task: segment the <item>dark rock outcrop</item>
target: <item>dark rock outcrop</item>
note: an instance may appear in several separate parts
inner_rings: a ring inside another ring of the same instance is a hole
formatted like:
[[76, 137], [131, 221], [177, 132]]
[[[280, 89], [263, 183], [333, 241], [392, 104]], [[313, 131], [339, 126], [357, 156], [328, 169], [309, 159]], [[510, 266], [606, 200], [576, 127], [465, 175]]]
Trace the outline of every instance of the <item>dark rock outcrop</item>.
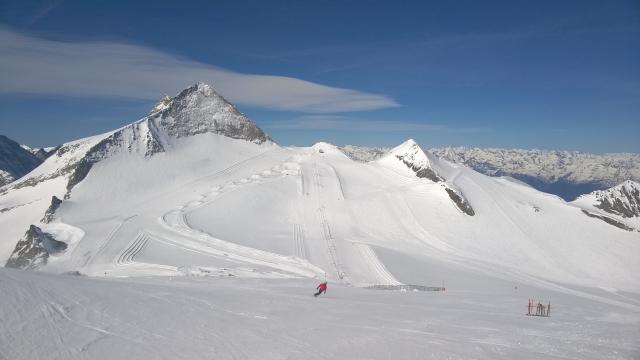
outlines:
[[412, 169], [415, 173], [417, 177], [421, 178], [425, 178], [430, 180], [436, 182], [444, 181], [444, 179], [437, 174], [436, 174], [434, 170], [429, 167], [422, 166], [414, 164], [403, 157], [399, 156], [395, 156], [400, 160], [408, 167]]
[[418, 178], [425, 178], [435, 182], [445, 181], [445, 179], [441, 176], [432, 168], [430, 159], [427, 155], [413, 139], [409, 139], [389, 152], [415, 173]]
[[595, 192], [596, 202], [594, 206], [607, 212], [621, 216], [624, 218], [640, 217], [640, 184], [633, 181], [627, 181], [619, 185], [608, 190], [600, 191]]
[[154, 108], [149, 118], [165, 130], [169, 136], [179, 138], [204, 133], [214, 133], [237, 139], [245, 140], [260, 144], [271, 140], [266, 134], [222, 96], [215, 92], [211, 86], [203, 83], [197, 83], [181, 92], [173, 98], [163, 98]]
[[44, 216], [41, 220], [41, 222], [46, 223], [50, 223], [53, 219], [55, 215], [56, 210], [58, 209], [62, 202], [62, 200], [61, 200], [55, 196], [52, 196], [52, 198], [51, 203], [49, 207], [46, 211]]
[[54, 239], [52, 235], [44, 232], [37, 226], [31, 225], [29, 229], [17, 244], [12, 254], [5, 265], [6, 267], [24, 269], [36, 269], [46, 264], [50, 255], [66, 250], [67, 244]]
[[459, 209], [466, 214], [470, 216], [474, 216], [475, 212], [471, 206], [461, 194], [450, 188], [445, 186], [445, 189], [450, 198], [456, 206]]
[[[114, 132], [92, 147], [81, 160], [71, 166], [72, 173], [67, 184], [67, 198], [73, 187], [85, 179], [94, 164], [118, 152], [136, 152], [148, 156], [167, 151], [171, 146], [166, 139], [176, 139], [206, 133], [213, 133], [260, 144], [271, 140], [265, 133], [208, 85], [202, 83], [198, 83], [184, 90], [172, 98], [165, 96], [151, 111], [149, 116], [139, 121]], [[64, 147], [57, 152], [63, 151]]]

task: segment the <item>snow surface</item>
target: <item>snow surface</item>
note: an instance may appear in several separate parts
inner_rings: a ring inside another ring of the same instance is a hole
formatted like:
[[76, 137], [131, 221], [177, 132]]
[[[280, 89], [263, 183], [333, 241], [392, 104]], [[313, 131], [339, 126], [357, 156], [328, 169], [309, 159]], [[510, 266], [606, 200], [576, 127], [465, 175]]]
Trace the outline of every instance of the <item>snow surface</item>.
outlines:
[[[394, 275], [397, 264], [382, 262], [375, 249], [389, 249], [405, 254], [419, 254], [425, 259], [467, 264], [482, 272], [521, 281], [553, 281], [568, 284], [640, 292], [639, 263], [640, 233], [624, 231], [583, 214], [579, 207], [515, 182], [488, 177], [466, 167], [417, 154], [410, 141], [403, 145], [415, 161], [424, 161], [447, 180], [446, 184], [421, 179], [397, 157], [391, 155], [371, 163], [353, 162], [332, 144], [320, 143], [308, 148], [283, 148], [268, 142], [261, 145], [208, 133], [175, 140], [171, 151], [148, 157], [138, 153], [118, 153], [98, 163], [59, 208], [51, 225], [64, 224], [71, 241], [65, 254], [51, 257], [45, 271], [57, 272], [76, 271], [91, 275], [181, 274], [195, 266], [227, 271], [255, 269], [254, 273], [323, 278], [359, 286], [401, 283]], [[59, 177], [30, 188], [17, 189], [2, 197], [3, 204], [26, 205], [0, 215], [0, 219], [17, 239], [45, 213], [51, 194], [62, 191]], [[447, 196], [445, 185], [460, 190], [476, 212], [475, 216], [464, 215]], [[15, 242], [3, 241], [0, 249], [7, 259]]]
[[[328, 293], [316, 299], [312, 295], [317, 282], [303, 279], [253, 279], [224, 276], [101, 278], [48, 274], [0, 269], [0, 359], [11, 359], [305, 359], [637, 359], [640, 354], [640, 299], [636, 294], [614, 293], [593, 289], [591, 299], [519, 283], [498, 280], [473, 273], [426, 263], [417, 258], [406, 263], [409, 277], [415, 276], [417, 270], [442, 271], [460, 280], [443, 292], [405, 292], [372, 290], [329, 283]], [[545, 302], [551, 300], [551, 318], [525, 317], [529, 297]], [[397, 254], [385, 254], [389, 259]]]
[[[207, 87], [197, 83], [150, 116], [110, 133], [65, 144], [39, 167], [11, 185], [0, 188], [0, 260], [5, 261], [31, 223], [68, 245], [66, 251], [51, 255], [39, 274], [0, 269], [0, 359], [28, 358], [316, 358], [623, 358], [637, 358], [640, 312], [640, 232], [625, 231], [583, 213], [585, 204], [567, 202], [507, 178], [491, 178], [463, 165], [436, 158], [409, 140], [378, 160], [365, 163], [352, 160], [337, 147], [326, 142], [303, 147], [279, 147]], [[544, 319], [523, 316], [528, 298], [553, 302], [552, 318]], [[447, 288], [446, 292], [397, 292], [366, 289], [372, 286], [398, 286], [403, 284]], [[70, 190], [68, 183], [79, 161], [94, 161], [88, 174]], [[446, 190], [455, 188], [474, 209], [473, 217], [459, 210]], [[65, 198], [49, 224], [39, 223], [54, 196]], [[329, 295], [316, 299], [309, 295], [318, 281], [330, 280]], [[417, 177], [416, 169], [428, 169], [442, 177], [436, 181]], [[234, 138], [218, 134], [218, 119], [227, 125]], [[210, 117], [191, 123], [190, 116]], [[70, 272], [86, 276], [61, 276]], [[235, 131], [248, 124], [247, 132]], [[228, 123], [224, 114], [235, 115]]]

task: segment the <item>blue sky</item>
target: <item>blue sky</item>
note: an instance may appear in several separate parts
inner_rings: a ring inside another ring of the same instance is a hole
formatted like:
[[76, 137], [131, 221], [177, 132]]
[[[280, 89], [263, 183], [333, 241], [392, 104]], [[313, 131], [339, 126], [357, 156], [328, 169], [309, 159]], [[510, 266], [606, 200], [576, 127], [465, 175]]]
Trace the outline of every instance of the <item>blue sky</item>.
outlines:
[[411, 137], [425, 146], [463, 146], [565, 149], [598, 152], [640, 152], [640, 4], [636, 1], [459, 1], [443, 2], [411, 1], [192, 1], [1, 1], [0, 10], [0, 133], [33, 146], [47, 146], [113, 129], [141, 118], [163, 93], [174, 94], [197, 80], [210, 83], [281, 144], [308, 145], [321, 140], [342, 144], [391, 146]]

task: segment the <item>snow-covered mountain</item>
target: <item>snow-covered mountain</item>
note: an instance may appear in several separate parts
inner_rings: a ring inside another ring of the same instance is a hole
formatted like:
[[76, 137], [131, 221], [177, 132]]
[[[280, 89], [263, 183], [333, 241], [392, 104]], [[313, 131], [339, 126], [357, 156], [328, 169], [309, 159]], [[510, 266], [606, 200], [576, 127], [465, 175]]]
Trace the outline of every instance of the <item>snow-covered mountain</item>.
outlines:
[[627, 228], [640, 230], [640, 183], [630, 180], [609, 189], [595, 191], [589, 194], [580, 196], [573, 203], [583, 208], [586, 213], [622, 228]]
[[0, 187], [10, 183], [28, 173], [40, 164], [43, 161], [29, 151], [25, 149], [16, 142], [3, 135], [0, 135]]
[[[430, 354], [437, 358], [520, 358], [561, 357], [598, 359], [615, 353], [624, 357], [638, 351], [634, 340], [640, 312], [637, 296], [640, 291], [640, 232], [637, 227], [638, 185], [632, 182], [569, 203], [508, 177], [490, 177], [464, 165], [439, 158], [409, 139], [393, 149], [379, 150], [367, 163], [349, 158], [362, 151], [320, 142], [310, 147], [281, 147], [274, 143], [259, 128], [205, 84], [197, 84], [172, 97], [164, 97], [146, 117], [111, 132], [63, 144], [45, 162], [15, 182], [0, 188], [0, 264], [42, 273], [0, 269], [0, 357], [19, 358], [36, 357], [89, 358], [135, 357], [142, 358], [182, 357], [251, 358], [289, 351], [310, 359], [321, 344], [339, 344], [326, 351], [330, 357], [407, 358]], [[524, 316], [528, 296], [553, 302], [552, 318], [541, 321]], [[319, 300], [303, 294], [321, 279], [330, 281], [329, 294]], [[443, 289], [447, 291], [384, 293], [375, 289]]]
[[[445, 269], [455, 269], [518, 282], [528, 282], [558, 288], [557, 283], [640, 291], [639, 269], [640, 233], [618, 227], [584, 212], [580, 204], [570, 204], [508, 178], [493, 178], [456, 163], [437, 158], [409, 139], [373, 162], [353, 161], [337, 147], [323, 142], [304, 148], [276, 146], [259, 128], [205, 84], [196, 84], [172, 98], [164, 98], [146, 117], [112, 132], [64, 144], [45, 162], [22, 179], [0, 189], [0, 229], [0, 259], [8, 265], [59, 273], [71, 271], [89, 275], [111, 276], [204, 274], [243, 277], [282, 277], [323, 278], [353, 286], [398, 286], [410, 281], [425, 285], [440, 284]], [[435, 269], [432, 273], [420, 270], [416, 262]], [[419, 270], [420, 276], [402, 276]]]
[[516, 149], [504, 149], [490, 148], [486, 149], [459, 147], [445, 147], [429, 149], [435, 155], [453, 162], [465, 164], [482, 173], [493, 176], [510, 176], [525, 182], [540, 190], [558, 195], [569, 201], [574, 199], [579, 195], [589, 193], [595, 190], [605, 189], [621, 183], [626, 180], [640, 181], [640, 154], [624, 153], [616, 153], [599, 155], [573, 151], [526, 150]]
[[[560, 196], [568, 201], [574, 200], [577, 196], [589, 193], [595, 190], [603, 190], [627, 180], [640, 181], [640, 154], [624, 153], [614, 153], [601, 155], [571, 151], [561, 151], [482, 148], [453, 147], [429, 148], [430, 153], [449, 161], [464, 164], [480, 172], [490, 176], [509, 176], [524, 182], [539, 190]], [[383, 156], [392, 149], [381, 147], [365, 147], [348, 145], [340, 148], [344, 153], [354, 160], [367, 162], [375, 160]]]
[[[89, 173], [95, 164], [121, 154], [129, 154], [148, 158], [172, 149], [183, 138], [205, 133], [222, 135], [226, 137], [245, 140], [258, 144], [270, 142], [270, 138], [252, 122], [212, 89], [209, 85], [198, 83], [184, 90], [173, 98], [165, 97], [156, 105], [148, 116], [112, 132], [63, 144], [40, 166], [34, 170], [25, 168], [24, 173], [31, 172], [19, 180], [0, 188], [0, 194], [4, 195], [0, 207], [0, 211], [9, 213], [18, 208], [27, 215], [18, 221], [7, 215], [7, 237], [17, 239], [22, 227], [31, 229], [20, 239], [32, 242], [42, 242], [42, 237], [38, 237], [40, 228], [33, 229], [32, 224], [39, 222], [35, 219], [43, 216], [42, 210], [50, 207], [49, 199], [53, 196], [69, 198], [73, 187], [80, 183]], [[26, 158], [41, 163], [38, 159], [16, 143], [5, 141], [9, 146], [2, 147], [17, 152]], [[21, 161], [7, 162], [7, 168], [21, 170]], [[5, 158], [13, 159], [8, 151]], [[22, 254], [33, 254], [28, 251]], [[15, 156], [19, 161], [23, 158]]]

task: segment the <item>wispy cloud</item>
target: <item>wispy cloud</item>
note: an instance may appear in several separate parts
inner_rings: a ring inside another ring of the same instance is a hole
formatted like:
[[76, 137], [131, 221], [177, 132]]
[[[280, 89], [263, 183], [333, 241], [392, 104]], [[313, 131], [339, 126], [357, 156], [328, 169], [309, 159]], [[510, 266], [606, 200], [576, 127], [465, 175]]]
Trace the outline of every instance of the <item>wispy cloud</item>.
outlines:
[[460, 128], [452, 127], [440, 124], [411, 122], [395, 120], [380, 120], [358, 119], [346, 116], [330, 115], [306, 115], [287, 120], [282, 120], [267, 122], [263, 123], [263, 127], [267, 129], [308, 130], [343, 131], [374, 132], [401, 132], [433, 132], [437, 131], [451, 133], [473, 133], [488, 132], [489, 129], [480, 127], [472, 128]]
[[0, 93], [45, 94], [68, 96], [99, 97], [119, 97], [143, 99], [156, 99], [163, 93], [172, 94], [197, 81], [209, 82], [226, 97], [236, 103], [263, 108], [314, 113], [331, 113], [370, 110], [400, 106], [389, 96], [368, 93], [355, 90], [332, 87], [290, 77], [239, 73], [147, 47], [113, 42], [66, 42], [37, 38], [18, 33], [0, 26]]
[[42, 4], [39, 7], [34, 14], [29, 17], [25, 25], [25, 29], [33, 25], [37, 22], [44, 18], [53, 10], [62, 4], [63, 0], [52, 0], [50, 1], [46, 1]]

